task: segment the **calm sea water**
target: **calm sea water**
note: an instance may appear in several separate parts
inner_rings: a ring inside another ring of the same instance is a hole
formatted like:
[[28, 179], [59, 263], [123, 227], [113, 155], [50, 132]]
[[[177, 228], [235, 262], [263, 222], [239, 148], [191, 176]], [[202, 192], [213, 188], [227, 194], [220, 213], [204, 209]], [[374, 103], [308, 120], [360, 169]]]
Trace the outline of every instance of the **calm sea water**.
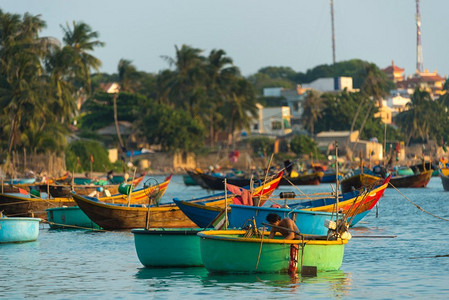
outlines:
[[[49, 230], [47, 225], [42, 225], [37, 242], [0, 245], [0, 299], [38, 298], [57, 299], [99, 298], [104, 299], [138, 299], [149, 298], [160, 299], [279, 298], [321, 298], [400, 299], [404, 298], [425, 299], [449, 299], [449, 242], [448, 223], [423, 212], [410, 202], [435, 215], [449, 220], [449, 192], [444, 192], [440, 178], [434, 177], [425, 189], [400, 189], [402, 195], [393, 189], [387, 189], [378, 206], [350, 232], [355, 236], [397, 236], [393, 238], [354, 238], [346, 245], [343, 263], [340, 271], [319, 273], [317, 277], [292, 279], [286, 274], [221, 275], [209, 274], [205, 268], [171, 269], [146, 269], [140, 264], [135, 251], [133, 236], [130, 232], [104, 232]], [[180, 176], [175, 176], [166, 191], [164, 202], [174, 197], [189, 198], [206, 195], [206, 191], [198, 187], [185, 187]], [[300, 188], [303, 192], [330, 191], [330, 184]], [[292, 187], [282, 187], [280, 191], [293, 191]]]

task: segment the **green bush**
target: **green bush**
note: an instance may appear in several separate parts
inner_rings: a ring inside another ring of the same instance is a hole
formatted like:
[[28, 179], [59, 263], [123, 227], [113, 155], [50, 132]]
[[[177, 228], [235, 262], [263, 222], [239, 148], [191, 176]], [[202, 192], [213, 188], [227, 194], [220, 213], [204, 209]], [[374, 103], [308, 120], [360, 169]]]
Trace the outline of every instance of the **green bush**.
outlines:
[[314, 140], [305, 135], [295, 135], [297, 136], [293, 137], [290, 143], [291, 151], [292, 151], [299, 156], [300, 155], [306, 155], [311, 154], [315, 156], [318, 152], [317, 146]]

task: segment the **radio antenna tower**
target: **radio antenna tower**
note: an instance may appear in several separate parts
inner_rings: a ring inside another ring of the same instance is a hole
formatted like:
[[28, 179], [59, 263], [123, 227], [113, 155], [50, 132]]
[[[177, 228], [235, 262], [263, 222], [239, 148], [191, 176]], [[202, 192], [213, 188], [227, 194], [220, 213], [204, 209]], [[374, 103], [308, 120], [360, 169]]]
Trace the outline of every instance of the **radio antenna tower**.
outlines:
[[419, 8], [419, 0], [416, 0], [416, 15], [417, 35], [417, 49], [416, 56], [417, 54], [416, 60], [417, 58], [416, 64], [416, 68], [418, 72], [423, 72], [423, 58], [422, 53], [421, 34], [421, 20]]
[[331, 12], [331, 19], [332, 37], [332, 46], [333, 64], [337, 63], [336, 62], [336, 56], [335, 39], [334, 21], [334, 13], [333, 0], [330, 0]]

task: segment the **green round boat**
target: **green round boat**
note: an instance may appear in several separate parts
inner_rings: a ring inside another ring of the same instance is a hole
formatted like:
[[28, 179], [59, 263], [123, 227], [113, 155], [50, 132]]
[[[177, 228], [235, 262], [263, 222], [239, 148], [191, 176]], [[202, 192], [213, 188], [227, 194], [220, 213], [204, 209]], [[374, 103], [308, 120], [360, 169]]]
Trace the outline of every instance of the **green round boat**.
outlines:
[[298, 258], [298, 271], [300, 272], [302, 266], [313, 266], [317, 268], [317, 271], [328, 271], [339, 270], [342, 264], [344, 249], [347, 240], [341, 240], [329, 241], [322, 239], [313, 239], [310, 237], [303, 240], [284, 240], [281, 236], [277, 236], [273, 239], [268, 238], [269, 232], [266, 232], [263, 239], [254, 237], [248, 238], [244, 237], [245, 231], [237, 230], [220, 231], [212, 230], [198, 233], [200, 240], [201, 255], [203, 260], [204, 265], [210, 272], [241, 273], [251, 273], [255, 272], [266, 273], [281, 273], [288, 272], [290, 252], [290, 246], [293, 244], [299, 245]]
[[143, 265], [147, 267], [188, 267], [203, 266], [200, 251], [200, 239], [196, 234], [204, 229], [197, 228], [152, 228], [150, 229], [132, 229], [131, 231], [134, 235], [135, 246], [138, 258]]

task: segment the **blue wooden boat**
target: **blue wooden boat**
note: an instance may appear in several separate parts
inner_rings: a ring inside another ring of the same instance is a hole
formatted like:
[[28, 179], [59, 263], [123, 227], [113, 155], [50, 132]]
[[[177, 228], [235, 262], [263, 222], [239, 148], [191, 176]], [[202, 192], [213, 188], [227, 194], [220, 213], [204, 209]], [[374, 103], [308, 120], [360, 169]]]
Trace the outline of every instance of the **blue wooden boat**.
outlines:
[[194, 267], [203, 265], [200, 250], [200, 241], [197, 235], [203, 229], [195, 228], [158, 228], [146, 229], [141, 228], [130, 230], [134, 234], [135, 248], [140, 262], [147, 267]]
[[[336, 171], [334, 170], [328, 170], [324, 172], [324, 174], [321, 179], [321, 183], [335, 183], [337, 180]], [[338, 175], [338, 179], [340, 182], [343, 178], [342, 174], [339, 173]]]
[[3, 182], [4, 184], [15, 185], [26, 185], [33, 184], [36, 182], [36, 178], [14, 178], [16, 179], [12, 179], [4, 180]]
[[78, 206], [74, 206], [70, 207], [65, 206], [63, 207], [58, 207], [46, 209], [47, 215], [47, 220], [49, 224], [52, 229], [89, 229], [101, 229], [101, 227], [92, 221]]
[[[338, 210], [344, 213], [348, 219], [348, 223], [352, 226], [356, 225], [359, 221], [365, 217], [377, 203], [388, 185], [390, 176], [379, 184], [365, 191], [358, 190], [346, 193], [339, 197]], [[219, 216], [222, 211], [224, 206], [219, 207], [192, 202], [182, 201], [178, 199], [173, 200], [184, 213], [188, 217], [198, 226], [202, 228], [210, 228], [214, 227], [214, 222]], [[335, 211], [336, 201], [335, 197], [313, 199], [289, 204], [290, 209], [305, 211], [326, 212], [331, 213]], [[232, 214], [232, 208], [229, 213], [229, 221], [231, 220]], [[232, 226], [241, 226], [241, 224], [233, 223]], [[233, 203], [229, 201], [228, 204], [230, 207]], [[262, 209], [260, 206], [256, 208]]]
[[[175, 197], [173, 201], [186, 216], [195, 223], [198, 227], [203, 228], [213, 227], [213, 222], [223, 210], [225, 205], [225, 193], [221, 193], [210, 196], [208, 196], [191, 200], [181, 200]], [[253, 193], [253, 198], [259, 199], [259, 205], [263, 205], [277, 187], [282, 177], [282, 172], [279, 176], [268, 182], [264, 185], [256, 188]], [[234, 204], [235, 195], [228, 193], [227, 205]]]
[[[245, 224], [247, 225], [250, 220], [254, 217], [256, 224], [267, 223], [266, 218], [269, 213], [276, 213], [282, 218], [288, 217], [293, 220], [294, 220], [301, 234], [320, 235], [327, 235], [328, 229], [325, 225], [326, 220], [336, 220], [336, 214], [328, 212], [308, 211], [286, 208], [257, 207], [253, 206], [235, 205], [230, 205], [231, 209], [229, 216], [229, 224], [228, 228], [243, 228]], [[269, 226], [267, 230], [271, 230]]]
[[39, 218], [15, 217], [5, 217], [0, 214], [0, 243], [14, 243], [29, 242], [37, 240], [39, 233], [39, 222], [42, 220]]

